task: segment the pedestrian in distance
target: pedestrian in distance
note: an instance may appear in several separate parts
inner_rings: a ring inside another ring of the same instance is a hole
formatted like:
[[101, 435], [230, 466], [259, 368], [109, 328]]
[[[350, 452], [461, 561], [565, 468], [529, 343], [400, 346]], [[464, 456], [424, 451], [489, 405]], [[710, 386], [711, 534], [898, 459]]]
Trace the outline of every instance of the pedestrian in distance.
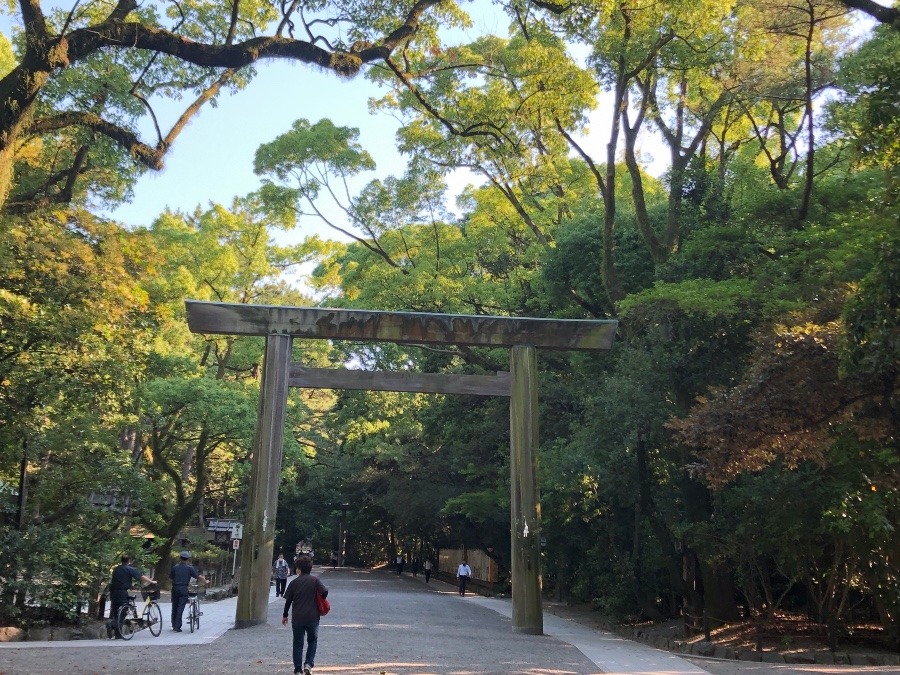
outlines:
[[192, 579], [197, 579], [198, 583], [207, 584], [206, 578], [202, 575], [189, 563], [192, 554], [188, 551], [181, 551], [179, 563], [173, 566], [170, 572], [170, 577], [172, 584], [171, 598], [172, 604], [171, 623], [173, 632], [182, 632], [182, 621], [183, 613], [188, 601], [188, 588]]
[[273, 573], [275, 578], [276, 588], [276, 597], [283, 596], [284, 594], [290, 570], [288, 563], [284, 558], [283, 554], [279, 554], [278, 558], [273, 565]]
[[[290, 612], [293, 640], [292, 655], [295, 673], [310, 675], [315, 664], [320, 618], [316, 597], [317, 593], [324, 598], [328, 596], [328, 590], [317, 577], [311, 575], [313, 561], [307, 556], [300, 556], [296, 562], [298, 576], [291, 581], [284, 594], [285, 606], [283, 612], [282, 625], [287, 625]], [[304, 637], [306, 641], [306, 655], [303, 654]]]
[[458, 567], [457, 574], [459, 594], [461, 596], [465, 596], [466, 586], [468, 581], [472, 574], [472, 572], [465, 559], [463, 559]]
[[156, 584], [154, 580], [143, 574], [132, 565], [132, 558], [128, 555], [123, 555], [120, 560], [120, 564], [116, 566], [113, 570], [109, 587], [109, 592], [111, 605], [110, 620], [107, 624], [107, 636], [123, 639], [119, 629], [118, 618], [119, 611], [121, 607], [128, 604], [129, 596], [133, 580], [137, 580], [147, 584]]
[[418, 558], [414, 557], [412, 561], [412, 568], [413, 576], [416, 578], [420, 568], [420, 562]]
[[402, 575], [404, 564], [404, 559], [403, 555], [398, 554], [396, 558], [396, 570], [398, 576]]
[[432, 563], [430, 559], [426, 558], [423, 565], [423, 569], [426, 583], [429, 583], [433, 567]]

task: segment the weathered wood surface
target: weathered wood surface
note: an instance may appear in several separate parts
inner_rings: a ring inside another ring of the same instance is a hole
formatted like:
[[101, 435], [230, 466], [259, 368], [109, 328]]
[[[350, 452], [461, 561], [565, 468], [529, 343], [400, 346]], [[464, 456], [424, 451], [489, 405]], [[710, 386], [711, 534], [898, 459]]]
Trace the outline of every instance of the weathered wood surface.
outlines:
[[282, 468], [284, 426], [288, 388], [288, 368], [290, 361], [292, 337], [283, 335], [266, 336], [266, 345], [261, 386], [261, 392], [250, 484], [250, 492], [241, 555], [241, 571], [235, 623], [235, 628], [245, 628], [266, 623], [269, 603], [269, 584], [274, 546], [275, 524]]
[[539, 439], [538, 424], [538, 387], [536, 350], [531, 347], [518, 346], [510, 350], [510, 370], [512, 378], [512, 394], [510, 402], [511, 460], [511, 556], [512, 626], [514, 631], [528, 634], [543, 635], [543, 621], [541, 591], [540, 549], [541, 523], [539, 487], [537, 480], [537, 456]]
[[495, 375], [437, 374], [408, 372], [366, 371], [345, 369], [309, 368], [294, 363], [290, 365], [289, 386], [303, 388], [338, 389], [380, 391], [497, 396], [510, 396], [510, 374], [506, 372], [499, 372]]
[[421, 344], [445, 344], [506, 347], [525, 345], [547, 349], [572, 350], [605, 350], [611, 348], [617, 326], [616, 320], [577, 320], [441, 314], [232, 304], [187, 300], [186, 305], [189, 329], [196, 333], [242, 335], [257, 335], [284, 334], [299, 338], [313, 338]]

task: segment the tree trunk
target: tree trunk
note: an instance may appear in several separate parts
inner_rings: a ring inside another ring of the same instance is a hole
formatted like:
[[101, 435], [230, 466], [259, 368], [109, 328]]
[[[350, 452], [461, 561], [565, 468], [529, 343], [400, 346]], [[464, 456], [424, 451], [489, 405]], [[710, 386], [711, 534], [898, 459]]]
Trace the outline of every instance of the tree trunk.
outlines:
[[23, 77], [24, 65], [16, 69], [0, 82], [0, 106], [0, 135], [0, 209], [6, 202], [12, 188], [16, 151], [22, 138], [24, 130], [30, 123], [34, 112], [36, 96], [47, 80], [48, 73], [30, 73], [30, 78]]
[[164, 538], [160, 548], [156, 550], [160, 557], [155, 567], [156, 579], [160, 584], [160, 588], [171, 589], [171, 581], [169, 577], [169, 573], [171, 566], [171, 555], [174, 545], [174, 539], [168, 538]]
[[725, 623], [740, 620], [740, 615], [737, 602], [737, 590], [732, 577], [731, 571], [720, 565], [712, 565], [700, 558], [699, 563], [703, 588], [703, 601], [704, 611], [710, 626], [715, 627]]
[[680, 247], [680, 238], [682, 215], [684, 181], [685, 171], [689, 158], [673, 157], [673, 162], [670, 171], [670, 181], [668, 203], [667, 223], [660, 253], [664, 260]]
[[806, 37], [805, 54], [805, 113], [807, 129], [806, 169], [803, 192], [800, 209], [798, 215], [798, 222], [802, 223], [808, 218], [814, 179], [815, 153], [815, 133], [813, 99], [812, 62], [812, 46], [815, 30], [815, 20], [811, 13], [808, 33]]
[[25, 508], [27, 503], [28, 477], [27, 467], [28, 469], [27, 439], [22, 439], [22, 456], [20, 464], [19, 481], [17, 503], [17, 512], [16, 523], [19, 531], [25, 530]]

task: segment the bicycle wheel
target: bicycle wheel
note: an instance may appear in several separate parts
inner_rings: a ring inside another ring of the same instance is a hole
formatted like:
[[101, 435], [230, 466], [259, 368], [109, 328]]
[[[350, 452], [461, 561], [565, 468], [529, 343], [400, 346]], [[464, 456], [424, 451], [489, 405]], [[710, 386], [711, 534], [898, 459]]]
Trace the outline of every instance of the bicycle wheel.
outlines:
[[195, 628], [199, 631], [200, 621], [200, 616], [202, 616], [202, 612], [200, 610], [200, 604], [199, 599], [195, 604], [195, 614], [194, 618]]
[[189, 604], [188, 625], [189, 623], [190, 632], [193, 633], [195, 629], [195, 624], [194, 624], [196, 609], [196, 604], [192, 599]]
[[133, 615], [133, 609], [131, 605], [125, 605], [120, 607], [118, 612], [117, 621], [119, 632], [122, 638], [129, 641], [134, 635], [136, 622]]
[[160, 635], [162, 628], [162, 616], [161, 611], [158, 605], [154, 603], [151, 603], [144, 612], [144, 620], [149, 629], [151, 634], [155, 637]]

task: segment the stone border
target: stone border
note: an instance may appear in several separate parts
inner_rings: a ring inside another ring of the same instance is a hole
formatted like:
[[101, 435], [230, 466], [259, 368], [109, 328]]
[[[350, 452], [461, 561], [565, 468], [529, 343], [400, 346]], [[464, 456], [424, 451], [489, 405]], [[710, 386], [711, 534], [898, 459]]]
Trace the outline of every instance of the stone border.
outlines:
[[800, 650], [792, 652], [768, 651], [760, 651], [745, 649], [737, 650], [733, 648], [717, 645], [712, 641], [689, 642], [683, 639], [668, 638], [645, 633], [640, 629], [625, 632], [626, 637], [653, 647], [675, 653], [716, 658], [726, 660], [736, 660], [780, 664], [813, 664], [871, 666], [900, 666], [900, 654], [894, 653], [862, 652], [838, 650], [834, 652], [826, 649], [820, 650]]

